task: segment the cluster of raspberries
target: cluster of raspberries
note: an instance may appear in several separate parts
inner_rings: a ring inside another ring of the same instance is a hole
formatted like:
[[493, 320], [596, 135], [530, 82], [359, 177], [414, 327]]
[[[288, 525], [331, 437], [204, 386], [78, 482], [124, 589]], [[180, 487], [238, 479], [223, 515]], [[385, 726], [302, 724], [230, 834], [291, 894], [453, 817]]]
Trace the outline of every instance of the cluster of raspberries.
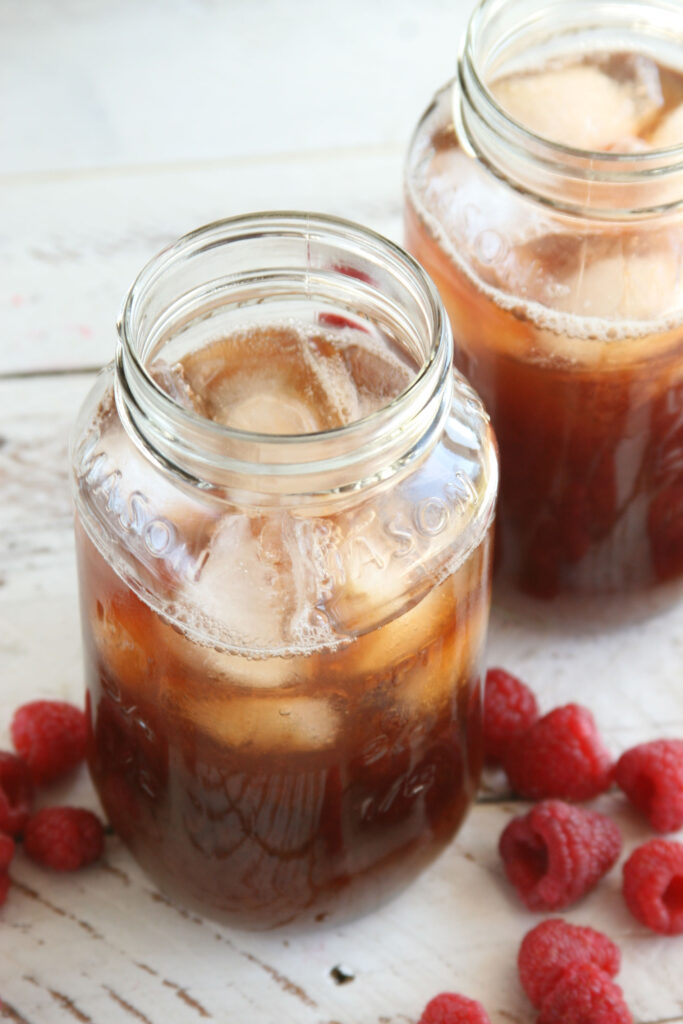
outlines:
[[[618, 948], [606, 935], [587, 927], [574, 926], [556, 917], [543, 922], [530, 931], [523, 940], [518, 953], [518, 971], [522, 986], [535, 1008], [540, 1010], [536, 1024], [632, 1024], [632, 1018], [619, 987], [612, 980], [619, 970], [621, 956]], [[480, 1003], [455, 993], [444, 993], [429, 1001], [418, 1024], [491, 1024], [489, 1017]]]
[[[592, 714], [577, 703], [560, 707], [541, 717], [534, 694], [522, 681], [498, 667], [487, 672], [484, 705], [484, 746], [487, 763], [502, 765], [513, 790], [523, 798], [538, 801], [528, 814], [512, 819], [500, 836], [499, 849], [506, 875], [528, 908], [535, 911], [558, 911], [570, 906], [595, 887], [620, 856], [622, 841], [618, 826], [607, 816], [575, 805], [603, 793], [615, 782], [657, 833], [671, 832], [683, 827], [683, 739], [661, 739], [629, 749], [614, 764], [600, 737]], [[556, 918], [544, 921], [525, 936], [517, 959], [521, 984], [538, 1013], [538, 1024], [632, 1024], [632, 1017], [614, 978], [620, 967], [620, 952], [608, 937], [589, 928], [574, 926]], [[683, 934], [683, 843], [655, 838], [637, 848], [623, 866], [623, 895], [630, 912], [650, 929], [665, 935]], [[444, 993], [429, 1002], [419, 1024], [491, 1024], [481, 1004], [457, 994]]]
[[[522, 681], [498, 667], [487, 672], [484, 706], [484, 746], [488, 763], [501, 764], [515, 793], [537, 802], [529, 813], [511, 820], [500, 837], [499, 848], [506, 874], [530, 910], [557, 911], [568, 907], [592, 889], [617, 860], [622, 844], [619, 829], [606, 815], [575, 806], [604, 792], [615, 782], [656, 831], [663, 833], [683, 828], [683, 739], [658, 740], [628, 749], [614, 765], [599, 735], [590, 711], [572, 703], [540, 717], [535, 696]], [[12, 721], [11, 734], [16, 753], [0, 752], [0, 905], [4, 902], [9, 886], [8, 868], [14, 852], [14, 837], [22, 836], [27, 856], [58, 871], [73, 870], [95, 861], [103, 851], [104, 835], [100, 820], [87, 810], [55, 806], [32, 813], [33, 790], [69, 774], [85, 758], [86, 720], [83, 711], [65, 702], [35, 701], [19, 708]], [[632, 1024], [632, 1017], [614, 980], [620, 965], [620, 952], [607, 935], [552, 917], [527, 933], [518, 953], [520, 983], [539, 1014], [536, 1024]], [[639, 921], [660, 934], [683, 934], [683, 843], [655, 838], [636, 849], [623, 866], [623, 893], [628, 908]], [[418, 1024], [491, 1024], [482, 1004], [455, 993], [444, 993], [429, 1001]]]
[[5, 901], [10, 883], [8, 871], [15, 849], [15, 838], [22, 837], [24, 850], [34, 861], [59, 871], [76, 870], [99, 858], [103, 848], [104, 836], [102, 824], [96, 816], [87, 810], [69, 807], [47, 807], [32, 813], [34, 789], [54, 782], [71, 773], [84, 759], [86, 740], [86, 720], [83, 710], [64, 702], [42, 700], [25, 704], [15, 712], [11, 725], [11, 736], [16, 753], [0, 751], [0, 905]]

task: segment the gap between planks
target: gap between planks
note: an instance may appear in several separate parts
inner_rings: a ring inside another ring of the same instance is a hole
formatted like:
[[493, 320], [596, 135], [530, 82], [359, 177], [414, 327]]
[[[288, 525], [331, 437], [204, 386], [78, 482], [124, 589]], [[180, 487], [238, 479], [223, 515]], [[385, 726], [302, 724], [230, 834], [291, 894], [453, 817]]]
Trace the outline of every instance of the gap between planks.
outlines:
[[42, 378], [94, 375], [102, 369], [102, 364], [96, 364], [89, 366], [43, 368], [9, 371], [0, 371], [0, 382], [5, 381]]
[[384, 157], [404, 159], [406, 150], [405, 142], [396, 142], [307, 149], [276, 151], [258, 154], [246, 154], [229, 157], [196, 160], [156, 161], [123, 164], [114, 166], [98, 166], [72, 169], [58, 168], [40, 171], [23, 171], [0, 173], [0, 185], [27, 185], [101, 178], [239, 168], [277, 163], [319, 162], [367, 157], [372, 158]]

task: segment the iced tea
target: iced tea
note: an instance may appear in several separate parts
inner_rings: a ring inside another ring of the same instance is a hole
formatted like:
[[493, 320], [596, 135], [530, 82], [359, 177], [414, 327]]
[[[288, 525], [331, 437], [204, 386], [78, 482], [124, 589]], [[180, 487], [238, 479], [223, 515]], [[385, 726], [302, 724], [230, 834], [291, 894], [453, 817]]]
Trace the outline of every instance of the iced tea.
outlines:
[[[439, 94], [418, 129], [410, 155], [407, 178], [406, 244], [435, 280], [453, 323], [456, 363], [478, 390], [491, 414], [501, 452], [501, 482], [497, 526], [497, 556], [503, 574], [532, 595], [549, 598], [563, 591], [612, 591], [683, 577], [683, 218], [668, 192], [662, 192], [662, 208], [632, 216], [620, 208], [620, 192], [615, 191], [611, 210], [601, 167], [566, 179], [566, 193], [548, 201], [522, 185], [515, 171], [478, 162], [456, 136], [450, 85]], [[604, 52], [573, 58], [561, 55], [534, 69], [521, 69], [488, 80], [489, 91], [521, 137], [520, 125], [549, 140], [579, 150], [623, 155], [608, 166], [632, 173], [634, 196], [641, 173], [649, 196], [659, 177], [640, 172], [639, 155], [683, 143], [683, 74], [644, 53]], [[528, 137], [528, 162], [545, 188], [549, 164], [542, 166], [536, 141]], [[580, 162], [575, 154], [545, 146], [543, 158]]]
[[[433, 496], [429, 483], [445, 475], [461, 492], [459, 515], [464, 508], [473, 440], [455, 436], [424, 458], [420, 472], [353, 502], [336, 499], [313, 512], [265, 504], [249, 507], [234, 495], [213, 501], [147, 461], [125, 433], [111, 389], [106, 388], [76, 456], [77, 491], [90, 508], [77, 527], [90, 725], [89, 766], [109, 820], [153, 878], [179, 900], [251, 929], [320, 921], [361, 913], [385, 900], [435, 857], [453, 835], [475, 793], [481, 763], [480, 672], [489, 601], [489, 529], [466, 554], [406, 577], [406, 560], [435, 542], [447, 527], [448, 505]], [[347, 317], [322, 315], [316, 327], [286, 324], [239, 331], [183, 355], [176, 363], [152, 362], [149, 375], [178, 403], [215, 424], [273, 435], [309, 435], [361, 421], [394, 400], [414, 379], [417, 363], [387, 334]], [[128, 561], [93, 525], [92, 510], [128, 526]]]

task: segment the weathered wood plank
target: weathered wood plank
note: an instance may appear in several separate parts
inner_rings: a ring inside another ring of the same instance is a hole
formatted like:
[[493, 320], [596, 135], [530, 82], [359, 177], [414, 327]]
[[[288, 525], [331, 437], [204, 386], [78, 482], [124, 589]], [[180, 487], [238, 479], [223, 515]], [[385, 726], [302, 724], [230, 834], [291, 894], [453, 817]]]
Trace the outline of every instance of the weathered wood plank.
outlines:
[[[109, 839], [105, 863], [70, 878], [43, 873], [18, 853], [12, 871], [17, 882], [2, 913], [3, 932], [13, 936], [6, 959], [0, 958], [0, 992], [9, 1005], [7, 1019], [59, 1024], [76, 1020], [192, 1024], [202, 1020], [272, 1024], [275, 1013], [300, 1024], [404, 1024], [415, 1021], [424, 1002], [440, 988], [460, 989], [484, 1001], [495, 1024], [530, 1021], [530, 1011], [514, 977], [514, 954], [521, 935], [538, 919], [522, 910], [503, 881], [495, 847], [503, 825], [526, 805], [503, 799], [495, 779], [488, 800], [474, 809], [460, 837], [433, 869], [396, 902], [370, 918], [342, 928], [301, 937], [262, 937], [237, 934], [174, 907], [155, 891], [114, 836]], [[5, 745], [11, 708], [29, 696], [51, 695], [80, 700], [81, 678], [76, 590], [65, 462], [67, 429], [90, 380], [67, 376], [0, 382], [0, 479], [6, 500], [0, 501], [0, 574], [0, 654], [4, 670], [0, 701], [0, 744]], [[680, 686], [683, 610], [680, 605], [623, 626], [588, 618], [578, 635], [537, 610], [531, 613], [514, 602], [493, 612], [489, 658], [518, 670], [538, 688], [544, 707], [575, 698], [592, 706], [614, 751], [652, 735], [683, 732], [683, 697]], [[681, 940], [657, 939], [635, 924], [621, 904], [618, 870], [568, 917], [607, 930], [624, 949], [623, 984], [637, 1022], [683, 1021], [680, 975]], [[648, 834], [615, 794], [596, 805], [613, 811], [624, 831], [627, 852]], [[70, 801], [98, 806], [84, 771], [75, 780], [44, 796], [50, 802]], [[331, 973], [336, 966], [354, 979], [340, 986]]]
[[[287, 207], [322, 210], [359, 220], [400, 240], [401, 165], [410, 131], [433, 91], [455, 68], [456, 40], [473, 1], [409, 0], [317, 4], [207, 0], [65, 2], [6, 0], [0, 7], [0, 56], [6, 97], [0, 120], [0, 314], [3, 326], [0, 373], [20, 376], [0, 383], [0, 746], [7, 746], [11, 709], [37, 694], [81, 700], [82, 674], [65, 446], [68, 427], [90, 381], [86, 376], [20, 377], [46, 370], [61, 372], [102, 365], [113, 355], [115, 313], [136, 272], [162, 245], [201, 223], [250, 210]], [[527, 805], [507, 799], [495, 775], [457, 840], [431, 870], [401, 898], [366, 921], [305, 936], [251, 936], [230, 931], [173, 906], [153, 888], [115, 836], [108, 837], [105, 861], [74, 877], [44, 873], [18, 852], [12, 867], [14, 886], [0, 914], [0, 1019], [22, 1024], [245, 1024], [414, 1024], [426, 1000], [441, 989], [458, 989], [484, 1002], [495, 1024], [529, 1024], [534, 1016], [515, 977], [514, 958], [519, 938], [538, 918], [523, 911], [504, 883], [495, 848], [503, 825]], [[621, 610], [620, 623], [605, 607], [584, 612], [581, 623], [508, 601], [494, 609], [488, 659], [516, 669], [538, 689], [544, 707], [571, 699], [591, 704], [614, 751], [653, 735], [683, 734], [683, 609], [652, 598]], [[624, 949], [623, 985], [637, 1024], [683, 1024], [682, 940], [659, 939], [635, 924], [623, 907], [617, 870], [568, 917], [608, 931]], [[623, 827], [627, 853], [648, 834], [615, 793], [598, 801]], [[44, 794], [44, 801], [98, 805], [85, 772]]]
[[351, 218], [400, 240], [403, 147], [286, 156], [277, 160], [254, 159], [199, 166], [194, 165], [41, 177], [0, 185], [3, 224], [0, 233], [0, 311], [5, 339], [0, 347], [0, 375], [27, 371], [96, 368], [112, 359], [115, 342], [115, 323], [123, 298], [140, 269], [161, 248], [184, 233], [210, 221], [262, 209], [293, 209], [316, 210]]
[[[275, 1005], [289, 1019], [306, 1024], [323, 1024], [336, 1020], [361, 1024], [414, 1022], [428, 997], [445, 988], [467, 992], [487, 1005], [494, 1024], [529, 1021], [532, 1015], [516, 979], [514, 957], [520, 938], [539, 918], [522, 910], [504, 882], [494, 844], [500, 831], [517, 807], [478, 805], [458, 840], [417, 884], [382, 912], [342, 928], [301, 936], [259, 936], [236, 933], [173, 906], [160, 897], [114, 838], [109, 841], [106, 867], [94, 868], [75, 877], [46, 876], [19, 855], [12, 873], [18, 881], [3, 912], [3, 927], [17, 938], [9, 944], [9, 976], [3, 983], [7, 1000], [29, 1020], [61, 1021], [70, 1004], [90, 1020], [127, 1020], [125, 1007], [107, 1009], [114, 993], [154, 1024], [172, 1019], [180, 1024], [197, 1024], [197, 1020], [272, 1022]], [[628, 916], [619, 893], [619, 871], [615, 872], [567, 918], [605, 929], [624, 951], [622, 983], [637, 1022], [678, 1019], [683, 1015], [679, 973], [681, 942], [650, 936]], [[642, 840], [642, 829], [616, 797], [604, 797], [598, 805], [616, 816], [629, 848]], [[333, 980], [335, 967], [352, 980], [340, 985]]]
[[234, 0], [174, 0], [137, 4], [135, 0], [52, 3], [48, 0], [5, 0], [0, 8], [0, 65], [12, 91], [0, 121], [0, 150], [3, 170], [16, 172], [204, 160], [362, 145], [403, 145], [435, 88], [454, 73], [458, 39], [474, 0], [422, 0], [418, 8], [411, 0], [367, 4], [357, 0], [330, 0], [326, 3]]

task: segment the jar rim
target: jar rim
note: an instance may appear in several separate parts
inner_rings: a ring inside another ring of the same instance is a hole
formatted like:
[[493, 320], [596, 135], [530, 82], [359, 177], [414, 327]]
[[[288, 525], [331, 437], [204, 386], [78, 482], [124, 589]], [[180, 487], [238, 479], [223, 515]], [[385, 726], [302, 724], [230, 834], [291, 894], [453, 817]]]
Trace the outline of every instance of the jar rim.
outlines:
[[199, 420], [218, 436], [233, 437], [245, 437], [264, 443], [280, 445], [302, 444], [316, 437], [335, 436], [347, 432], [352, 432], [361, 424], [381, 415], [385, 407], [344, 425], [305, 434], [270, 434], [231, 427], [206, 418], [176, 403], [147, 371], [137, 352], [133, 341], [134, 327], [134, 304], [138, 293], [150, 288], [176, 256], [186, 256], [191, 247], [220, 233], [222, 242], [228, 242], [262, 226], [275, 231], [279, 228], [290, 229], [298, 224], [332, 230], [342, 230], [350, 235], [372, 240], [386, 251], [384, 255], [390, 255], [409, 268], [425, 287], [433, 311], [436, 340], [429, 357], [406, 388], [387, 405], [398, 403], [428, 372], [435, 360], [443, 314], [441, 301], [431, 280], [419, 264], [397, 244], [376, 232], [348, 220], [325, 214], [311, 214], [295, 211], [261, 211], [213, 221], [187, 233], [161, 250], [146, 263], [135, 279], [126, 296], [117, 323], [117, 328], [127, 366], [141, 372], [162, 401], [176, 409], [191, 422]]
[[[481, 69], [486, 32], [503, 11], [507, 16], [516, 5], [526, 9], [527, 17], [500, 39], [495, 52], [499, 60], [506, 43], [529, 32], [536, 33], [536, 44], [582, 26], [590, 31], [596, 27], [589, 19], [591, 6], [600, 7], [600, 30], [626, 29], [635, 37], [635, 28], [641, 29], [640, 39], [665, 38], [683, 47], [683, 32], [673, 30], [673, 15], [680, 14], [671, 0], [629, 0], [607, 6], [599, 1], [568, 4], [566, 0], [539, 0], [537, 11], [532, 10], [529, 0], [479, 0], [471, 14], [461, 46], [453, 98], [454, 118], [462, 139], [490, 170], [523, 192], [568, 212], [583, 212], [586, 204], [564, 201], [553, 187], [552, 196], [525, 186], [509, 169], [492, 158], [490, 145], [468, 115], [467, 110], [474, 113], [486, 132], [490, 131], [520, 160], [531, 161], [550, 177], [570, 178], [602, 186], [622, 187], [624, 191], [640, 188], [638, 206], [628, 203], [609, 209], [596, 202], [600, 215], [611, 219], [634, 213], [646, 216], [669, 212], [683, 204], [683, 143], [631, 153], [580, 148], [539, 134], [508, 113], [492, 92]], [[673, 179], [681, 179], [673, 196], [666, 201], [651, 202], [642, 197], [644, 183], [655, 186]], [[557, 8], [565, 8], [570, 12], [565, 24], [558, 26], [556, 16]]]
[[[424, 438], [444, 423], [452, 396], [452, 332], [437, 289], [422, 267], [397, 245], [376, 232], [341, 218], [323, 214], [288, 211], [265, 211], [216, 221], [190, 232], [152, 258], [140, 272], [127, 295], [118, 321], [117, 400], [122, 418], [162, 465], [209, 489], [251, 477], [267, 490], [282, 491], [283, 485], [293, 493], [311, 490], [313, 475], [338, 480], [333, 490], [355, 488], [376, 477], [380, 464], [403, 462], [424, 446]], [[173, 264], [238, 240], [277, 237], [284, 235], [311, 240], [323, 237], [353, 247], [394, 273], [419, 304], [428, 333], [421, 366], [407, 387], [383, 407], [347, 424], [308, 434], [268, 434], [246, 431], [215, 422], [181, 406], [161, 388], [144, 366], [144, 340], [140, 336], [145, 298]]]

